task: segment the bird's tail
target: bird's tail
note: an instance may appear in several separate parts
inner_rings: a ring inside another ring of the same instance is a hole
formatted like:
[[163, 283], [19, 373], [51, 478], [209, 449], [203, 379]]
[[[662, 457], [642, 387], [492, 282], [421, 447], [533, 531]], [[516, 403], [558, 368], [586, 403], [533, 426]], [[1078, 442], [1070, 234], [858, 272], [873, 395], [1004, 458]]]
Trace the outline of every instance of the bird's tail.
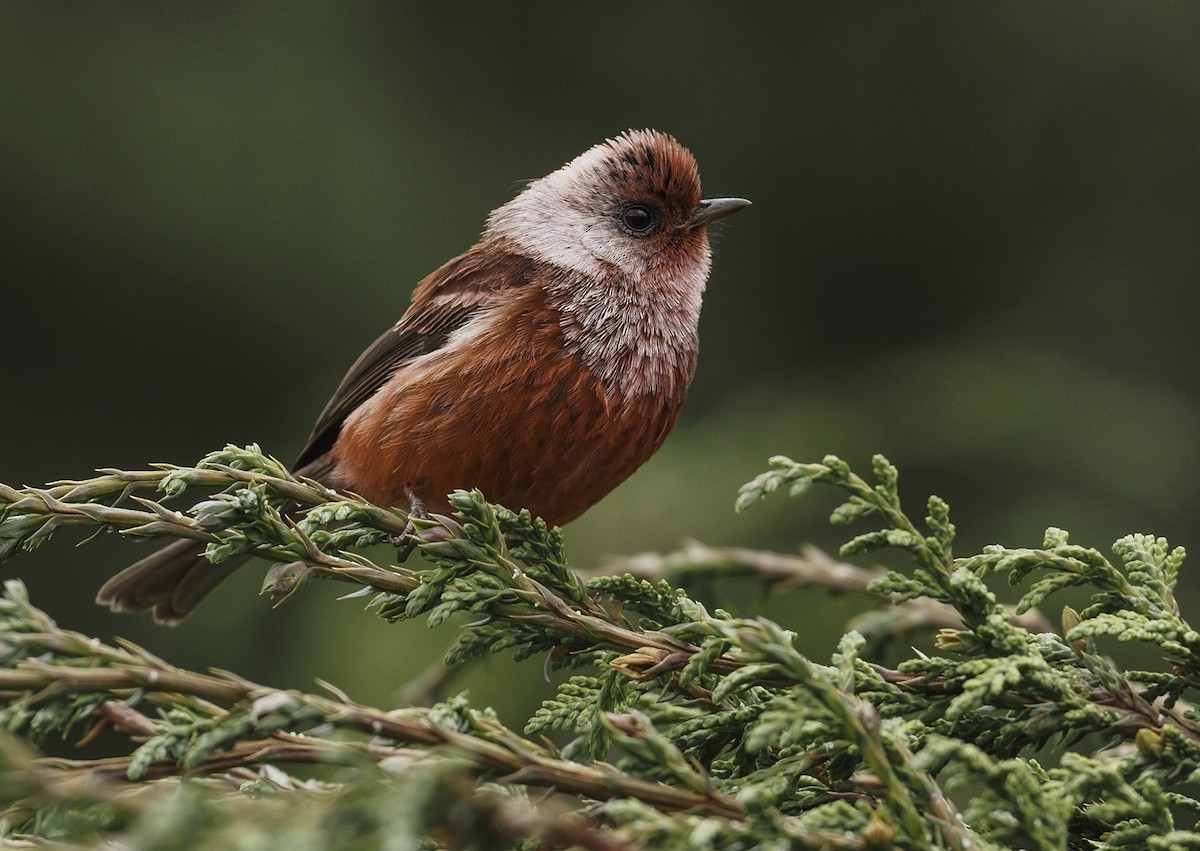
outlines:
[[176, 624], [190, 613], [206, 595], [246, 560], [244, 556], [231, 558], [219, 564], [210, 563], [202, 554], [205, 544], [189, 540], [180, 540], [169, 544], [121, 571], [106, 582], [97, 594], [96, 602], [116, 612], [139, 612], [152, 609], [155, 620], [165, 624]]

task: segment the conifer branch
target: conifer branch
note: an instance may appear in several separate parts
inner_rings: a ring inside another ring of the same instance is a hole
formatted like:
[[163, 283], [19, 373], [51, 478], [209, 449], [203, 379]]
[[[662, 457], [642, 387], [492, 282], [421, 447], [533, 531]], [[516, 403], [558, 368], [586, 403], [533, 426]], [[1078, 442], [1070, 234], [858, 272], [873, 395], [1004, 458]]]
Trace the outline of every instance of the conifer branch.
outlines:
[[[593, 848], [645, 845], [952, 848], [1175, 847], [1200, 842], [1200, 834], [1176, 824], [1177, 813], [1200, 812], [1185, 783], [1200, 771], [1200, 721], [1192, 707], [1200, 679], [1200, 642], [1174, 596], [1184, 552], [1151, 535], [1131, 535], [1116, 543], [1114, 561], [1050, 528], [1040, 546], [956, 556], [948, 505], [932, 496], [922, 528], [901, 508], [896, 468], [876, 457], [871, 484], [835, 457], [808, 464], [780, 458], [741, 492], [739, 509], [781, 489], [797, 494], [820, 483], [847, 495], [833, 522], [876, 521], [880, 527], [856, 536], [840, 552], [844, 558], [888, 547], [905, 551], [916, 565], [907, 571], [855, 567], [809, 550], [801, 557], [690, 545], [671, 557], [638, 557], [618, 571], [578, 574], [569, 567], [560, 531], [466, 491], [451, 495], [454, 515], [412, 520], [427, 567], [401, 567], [379, 562], [362, 548], [395, 540], [410, 518], [299, 479], [255, 448], [228, 447], [191, 467], [101, 471], [99, 477], [40, 488], [0, 487], [0, 557], [39, 545], [65, 527], [204, 541], [212, 562], [248, 553], [289, 565], [289, 576], [271, 584], [289, 596], [311, 575], [353, 583], [375, 613], [391, 621], [424, 617], [432, 624], [464, 616], [450, 665], [503, 650], [572, 672], [518, 734], [463, 699], [389, 712], [359, 704], [332, 687], [324, 695], [273, 689], [225, 672], [184, 671], [132, 644], [107, 645], [59, 628], [11, 582], [0, 606], [0, 725], [31, 741], [84, 728], [86, 738], [104, 727], [124, 734], [134, 749], [128, 756], [90, 762], [37, 760], [0, 747], [18, 783], [5, 799], [7, 836], [37, 835], [55, 812], [67, 811], [93, 831], [136, 830], [145, 822], [128, 800], [83, 788], [84, 779], [145, 789], [168, 783], [241, 782], [282, 795], [323, 795], [328, 808], [390, 806], [358, 815], [407, 836], [511, 844], [528, 839]], [[798, 652], [792, 632], [771, 620], [708, 609], [672, 582], [724, 571], [778, 586], [800, 583], [886, 598], [897, 605], [874, 616], [876, 630], [924, 632], [935, 637], [936, 655], [919, 654], [891, 669], [872, 660], [864, 636], [849, 631], [826, 666]], [[360, 779], [353, 797], [335, 794], [344, 782], [305, 783], [278, 768], [290, 764], [352, 766]], [[1091, 603], [1079, 612], [1067, 607], [1057, 632], [1036, 611], [1053, 593], [1069, 587], [1091, 590]], [[1098, 649], [1110, 641], [1141, 643], [1150, 649], [1148, 670], [1121, 670]], [[1120, 746], [1102, 754], [1082, 748], [1048, 769], [1031, 757], [1051, 742], [1100, 741]], [[996, 575], [1029, 588], [1016, 608], [1002, 604], [988, 584]], [[446, 814], [464, 800], [476, 827], [463, 837]], [[392, 816], [403, 796], [435, 802]], [[196, 488], [202, 496], [180, 511], [166, 505]], [[284, 825], [248, 798], [263, 825]], [[562, 747], [537, 744], [535, 734], [566, 737]], [[556, 790], [553, 805], [530, 803], [544, 789]]]

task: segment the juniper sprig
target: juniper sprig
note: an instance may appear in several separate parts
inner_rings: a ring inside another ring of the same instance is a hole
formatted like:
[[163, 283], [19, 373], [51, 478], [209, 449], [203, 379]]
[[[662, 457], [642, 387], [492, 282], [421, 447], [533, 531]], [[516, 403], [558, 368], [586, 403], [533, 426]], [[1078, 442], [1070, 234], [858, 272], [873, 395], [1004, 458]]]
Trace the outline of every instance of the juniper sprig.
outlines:
[[[1114, 561], [1051, 528], [1039, 548], [988, 547], [978, 556], [956, 557], [949, 507], [934, 496], [921, 528], [903, 511], [896, 468], [877, 456], [871, 484], [837, 458], [806, 464], [779, 457], [738, 496], [741, 510], [776, 491], [831, 486], [847, 494], [832, 521], [877, 523], [842, 547], [843, 559], [891, 546], [911, 556], [910, 570], [858, 567], [809, 550], [800, 557], [690, 545], [666, 557], [642, 556], [583, 575], [571, 569], [560, 530], [464, 491], [452, 495], [453, 515], [414, 520], [424, 566], [391, 566], [365, 548], [403, 533], [408, 517], [295, 477], [255, 447], [228, 447], [193, 466], [102, 472], [95, 478], [23, 490], [0, 485], [0, 556], [41, 545], [63, 527], [204, 541], [213, 562], [247, 551], [288, 566], [289, 579], [271, 584], [287, 597], [307, 575], [354, 583], [376, 614], [390, 621], [456, 619], [461, 628], [447, 665], [502, 651], [567, 673], [520, 733], [461, 696], [430, 706], [387, 711], [359, 704], [332, 686], [315, 693], [274, 689], [228, 673], [184, 671], [130, 643], [108, 645], [58, 627], [10, 581], [0, 602], [1, 833], [35, 842], [111, 840], [136, 845], [156, 831], [177, 836], [180, 847], [251, 847], [266, 836], [296, 836], [294, 848], [323, 848], [344, 841], [335, 825], [356, 824], [354, 840], [385, 835], [449, 845], [712, 848], [1200, 848], [1192, 781], [1200, 772], [1200, 719], [1192, 708], [1200, 670], [1200, 642], [1174, 595], [1184, 552], [1152, 536], [1132, 535], [1116, 543]], [[851, 629], [826, 665], [800, 654], [788, 625], [707, 607], [684, 590], [692, 576], [723, 571], [766, 584], [810, 584], [888, 603], [863, 620], [877, 630], [931, 635], [936, 650], [888, 667], [871, 658], [873, 644]], [[95, 761], [42, 759], [18, 742], [113, 729], [129, 741], [128, 755]], [[1091, 602], [1079, 612], [1066, 606], [1058, 632], [1036, 610], [1064, 588], [1091, 590]], [[1123, 670], [1101, 653], [1104, 641], [1145, 644], [1145, 670]], [[1029, 588], [1016, 608], [1002, 603], [991, 586], [997, 577]], [[298, 764], [338, 767], [306, 781], [289, 770]], [[200, 489], [203, 493], [179, 511], [168, 504]]]

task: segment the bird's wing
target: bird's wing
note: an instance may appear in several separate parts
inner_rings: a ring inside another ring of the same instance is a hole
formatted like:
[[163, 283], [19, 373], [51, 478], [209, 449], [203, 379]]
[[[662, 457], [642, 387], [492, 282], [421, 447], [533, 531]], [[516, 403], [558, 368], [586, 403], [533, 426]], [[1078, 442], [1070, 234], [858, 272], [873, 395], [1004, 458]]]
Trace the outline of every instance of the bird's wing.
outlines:
[[525, 257], [500, 251], [480, 251], [477, 247], [449, 262], [422, 281], [413, 295], [413, 303], [401, 319], [377, 339], [352, 365], [318, 419], [305, 447], [293, 467], [298, 470], [319, 461], [333, 446], [346, 419], [381, 388], [396, 371], [413, 359], [440, 349], [454, 332], [482, 311], [511, 296], [511, 290], [525, 286], [535, 277], [535, 262]]

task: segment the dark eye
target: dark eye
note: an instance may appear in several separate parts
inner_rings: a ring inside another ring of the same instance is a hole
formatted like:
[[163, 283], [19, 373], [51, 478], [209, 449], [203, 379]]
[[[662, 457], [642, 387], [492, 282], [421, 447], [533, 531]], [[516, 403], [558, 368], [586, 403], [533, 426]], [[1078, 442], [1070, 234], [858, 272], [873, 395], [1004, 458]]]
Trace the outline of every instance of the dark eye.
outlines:
[[632, 204], [623, 208], [619, 214], [619, 222], [626, 233], [636, 236], [648, 236], [656, 229], [659, 222], [659, 215], [654, 208], [640, 204]]

